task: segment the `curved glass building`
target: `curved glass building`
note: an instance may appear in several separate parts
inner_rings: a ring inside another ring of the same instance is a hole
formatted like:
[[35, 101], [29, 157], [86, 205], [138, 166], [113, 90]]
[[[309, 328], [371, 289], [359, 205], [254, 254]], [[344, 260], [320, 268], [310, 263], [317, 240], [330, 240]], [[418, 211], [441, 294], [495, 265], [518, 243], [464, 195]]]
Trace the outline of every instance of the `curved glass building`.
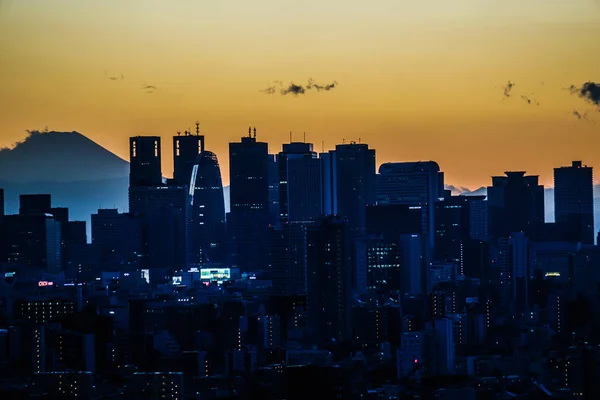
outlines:
[[209, 262], [221, 262], [224, 255], [225, 225], [225, 208], [221, 175], [217, 155], [210, 151], [202, 151], [196, 158], [196, 162], [192, 170], [190, 184], [190, 193], [193, 197], [191, 221], [191, 235], [192, 246], [195, 254], [192, 254], [193, 262], [201, 264]]

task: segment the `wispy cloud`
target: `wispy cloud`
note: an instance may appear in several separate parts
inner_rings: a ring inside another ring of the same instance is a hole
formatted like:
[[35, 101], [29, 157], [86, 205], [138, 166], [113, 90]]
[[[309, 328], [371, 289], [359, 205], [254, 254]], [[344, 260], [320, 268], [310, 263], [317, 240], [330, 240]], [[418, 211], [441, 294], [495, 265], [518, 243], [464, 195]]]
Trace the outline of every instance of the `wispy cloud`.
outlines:
[[515, 85], [516, 84], [508, 80], [508, 83], [504, 86], [503, 87], [503, 93], [505, 97], [511, 97], [511, 92], [513, 88]]
[[[292, 82], [284, 88], [282, 81], [273, 81], [274, 84], [267, 87], [267, 88], [260, 90], [260, 92], [271, 95], [278, 93], [282, 95], [286, 95], [290, 94], [295, 96], [302, 95], [306, 94], [307, 91], [314, 89], [318, 92], [323, 91], [330, 91], [338, 86], [338, 82], [334, 81], [330, 83], [324, 84], [317, 84], [311, 77], [306, 85], [300, 85]], [[279, 91], [277, 90], [277, 86], [279, 86]]]
[[600, 84], [590, 81], [588, 81], [579, 87], [572, 85], [568, 88], [572, 94], [576, 94], [581, 98], [594, 105], [599, 107], [600, 112]]

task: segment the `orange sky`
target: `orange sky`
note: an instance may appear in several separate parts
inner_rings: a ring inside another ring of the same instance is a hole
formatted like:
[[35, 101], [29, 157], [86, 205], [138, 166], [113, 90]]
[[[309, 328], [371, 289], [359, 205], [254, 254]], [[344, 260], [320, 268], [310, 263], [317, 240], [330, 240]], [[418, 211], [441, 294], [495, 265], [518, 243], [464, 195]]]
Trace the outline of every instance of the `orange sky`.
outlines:
[[[421, 1], [299, 0], [221, 0], [217, 2], [140, 0], [114, 1], [72, 0], [0, 0], [0, 146], [9, 146], [21, 138], [25, 129], [77, 130], [126, 159], [129, 135], [160, 134], [165, 140], [163, 174], [172, 175], [170, 137], [199, 120], [209, 148], [219, 155], [225, 184], [228, 180], [227, 143], [246, 133], [249, 124], [257, 126], [259, 140], [268, 141], [272, 152], [278, 152], [292, 130], [298, 140], [304, 131], [318, 149], [358, 138], [376, 148], [378, 162], [435, 159], [446, 173], [446, 183], [474, 188], [490, 183], [489, 176], [517, 169], [540, 175], [544, 184], [552, 183], [552, 168], [580, 158], [589, 165], [600, 167], [600, 112], [562, 88], [600, 79], [600, 3], [596, 0], [425, 0]], [[303, 96], [268, 95], [258, 92], [272, 81], [304, 83], [311, 77], [320, 82], [339, 81], [339, 87], [329, 92], [310, 92]], [[502, 87], [509, 80], [516, 82], [512, 98], [503, 98]], [[586, 112], [596, 123], [575, 120], [572, 110]], [[535, 98], [541, 105], [528, 105], [519, 97], [523, 94]], [[156, 92], [148, 95], [140, 88], [145, 84], [157, 86]], [[111, 81], [108, 76], [122, 76], [123, 80]]]

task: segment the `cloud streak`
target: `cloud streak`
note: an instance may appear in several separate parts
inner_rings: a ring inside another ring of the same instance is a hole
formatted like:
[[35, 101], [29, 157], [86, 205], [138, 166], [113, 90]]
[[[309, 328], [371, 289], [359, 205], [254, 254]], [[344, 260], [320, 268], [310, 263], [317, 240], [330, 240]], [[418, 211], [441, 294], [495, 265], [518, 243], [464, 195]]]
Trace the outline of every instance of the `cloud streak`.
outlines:
[[[291, 82], [288, 86], [284, 87], [282, 81], [273, 81], [276, 85], [272, 85], [264, 89], [260, 90], [260, 92], [270, 95], [278, 93], [281, 95], [291, 95], [295, 96], [302, 95], [306, 94], [306, 92], [314, 89], [318, 92], [325, 91], [330, 91], [334, 89], [339, 85], [337, 81], [325, 84], [317, 84], [311, 77], [306, 85], [301, 85]], [[277, 89], [277, 84], [280, 87], [279, 92]]]
[[515, 85], [516, 84], [508, 80], [508, 82], [503, 88], [503, 93], [505, 97], [511, 97], [511, 92], [513, 88]]

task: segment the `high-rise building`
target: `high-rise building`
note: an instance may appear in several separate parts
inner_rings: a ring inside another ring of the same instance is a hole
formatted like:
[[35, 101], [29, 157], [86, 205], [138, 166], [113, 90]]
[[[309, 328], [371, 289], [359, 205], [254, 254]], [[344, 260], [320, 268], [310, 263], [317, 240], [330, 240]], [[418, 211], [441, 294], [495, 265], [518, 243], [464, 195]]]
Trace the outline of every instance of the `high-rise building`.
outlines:
[[162, 185], [161, 152], [161, 142], [160, 137], [154, 136], [138, 136], [130, 138], [130, 187], [149, 186], [158, 186]]
[[134, 187], [129, 188], [129, 209], [132, 214], [139, 215], [142, 219], [142, 236], [144, 240], [144, 260], [147, 268], [160, 268], [174, 270], [184, 269], [188, 267], [189, 251], [189, 226], [192, 197], [189, 193], [188, 185], [182, 186]]
[[269, 225], [275, 225], [279, 224], [280, 220], [279, 201], [279, 175], [277, 159], [276, 155], [272, 154], [268, 154], [268, 180], [269, 202]]
[[583, 166], [581, 161], [573, 161], [571, 166], [567, 166], [554, 169], [554, 196], [555, 218], [556, 223], [560, 224], [565, 226], [569, 233], [569, 239], [579, 241], [583, 244], [590, 245], [594, 245], [594, 232], [593, 167]]
[[254, 136], [252, 136], [250, 130], [247, 137], [242, 137], [240, 142], [230, 143], [229, 148], [230, 174], [230, 202], [231, 212], [240, 211], [264, 211], [269, 209], [269, 196], [268, 173], [269, 167], [268, 144], [264, 142], [258, 142], [256, 139], [256, 129], [254, 129]]
[[349, 224], [345, 218], [334, 216], [322, 217], [316, 224], [309, 225], [307, 233], [307, 301], [309, 313], [309, 326], [316, 343], [342, 342], [351, 340], [352, 336], [351, 306], [352, 264], [352, 257]]
[[213, 152], [205, 150], [197, 156], [189, 184], [190, 193], [193, 197], [191, 209], [190, 232], [190, 245], [192, 249], [192, 263], [201, 263], [213, 261], [221, 261], [224, 256], [225, 234], [225, 208], [221, 175], [220, 169], [217, 157]]
[[139, 258], [143, 256], [142, 233], [142, 218], [128, 213], [119, 213], [117, 209], [99, 209], [97, 214], [91, 214], [92, 232], [92, 245], [96, 248], [99, 260], [102, 265], [119, 265], [123, 267], [128, 265], [137, 266]]
[[20, 203], [19, 214], [22, 215], [47, 214], [52, 214], [51, 199], [51, 194], [26, 194], [24, 195], [20, 195]]
[[232, 262], [245, 272], [265, 268], [268, 264], [268, 248], [269, 198], [269, 165], [268, 144], [256, 141], [256, 127], [253, 136], [250, 128], [248, 136], [242, 137], [241, 142], [229, 143], [230, 175], [230, 213], [227, 217], [227, 227], [230, 243], [230, 253], [233, 258]]
[[329, 156], [321, 156], [322, 160], [324, 183], [324, 213], [337, 214], [348, 218], [348, 224], [352, 238], [359, 238], [365, 236], [366, 222], [366, 206], [376, 204], [374, 195], [376, 166], [375, 149], [369, 149], [368, 144], [352, 143], [337, 145], [335, 151], [330, 151]]
[[173, 137], [173, 148], [174, 170], [173, 179], [177, 185], [188, 185], [192, 176], [192, 172], [197, 162], [198, 155], [200, 155], [204, 150], [204, 136], [199, 134], [199, 123], [196, 123], [196, 133], [194, 136], [190, 131], [185, 131], [183, 135], [179, 134]]
[[279, 205], [281, 222], [305, 222], [317, 219], [322, 215], [322, 185], [321, 162], [314, 151], [312, 143], [296, 142], [283, 145], [283, 150], [277, 157], [279, 177]]
[[4, 189], [2, 188], [0, 188], [0, 219], [5, 214], [4, 195]]
[[0, 228], [0, 258], [2, 262], [36, 268], [43, 268], [52, 273], [58, 273], [62, 266], [62, 245], [60, 223], [49, 214], [32, 214], [28, 215], [10, 215], [4, 216]]
[[272, 287], [274, 294], [287, 296], [296, 295], [306, 295], [306, 224], [293, 224], [287, 223], [276, 227], [269, 227], [269, 272], [272, 282]]
[[422, 234], [427, 241], [427, 245], [430, 251], [435, 247], [435, 204], [444, 194], [444, 175], [435, 161], [420, 162], [386, 163], [381, 165], [377, 176], [376, 193], [377, 205], [396, 204], [401, 204], [421, 207], [422, 213]]
[[487, 188], [488, 217], [489, 238], [493, 241], [501, 237], [507, 237], [513, 232], [524, 232], [532, 240], [536, 239], [544, 222], [544, 187], [538, 183], [538, 176], [526, 176], [524, 171], [505, 172], [506, 176], [492, 176], [492, 186]]

